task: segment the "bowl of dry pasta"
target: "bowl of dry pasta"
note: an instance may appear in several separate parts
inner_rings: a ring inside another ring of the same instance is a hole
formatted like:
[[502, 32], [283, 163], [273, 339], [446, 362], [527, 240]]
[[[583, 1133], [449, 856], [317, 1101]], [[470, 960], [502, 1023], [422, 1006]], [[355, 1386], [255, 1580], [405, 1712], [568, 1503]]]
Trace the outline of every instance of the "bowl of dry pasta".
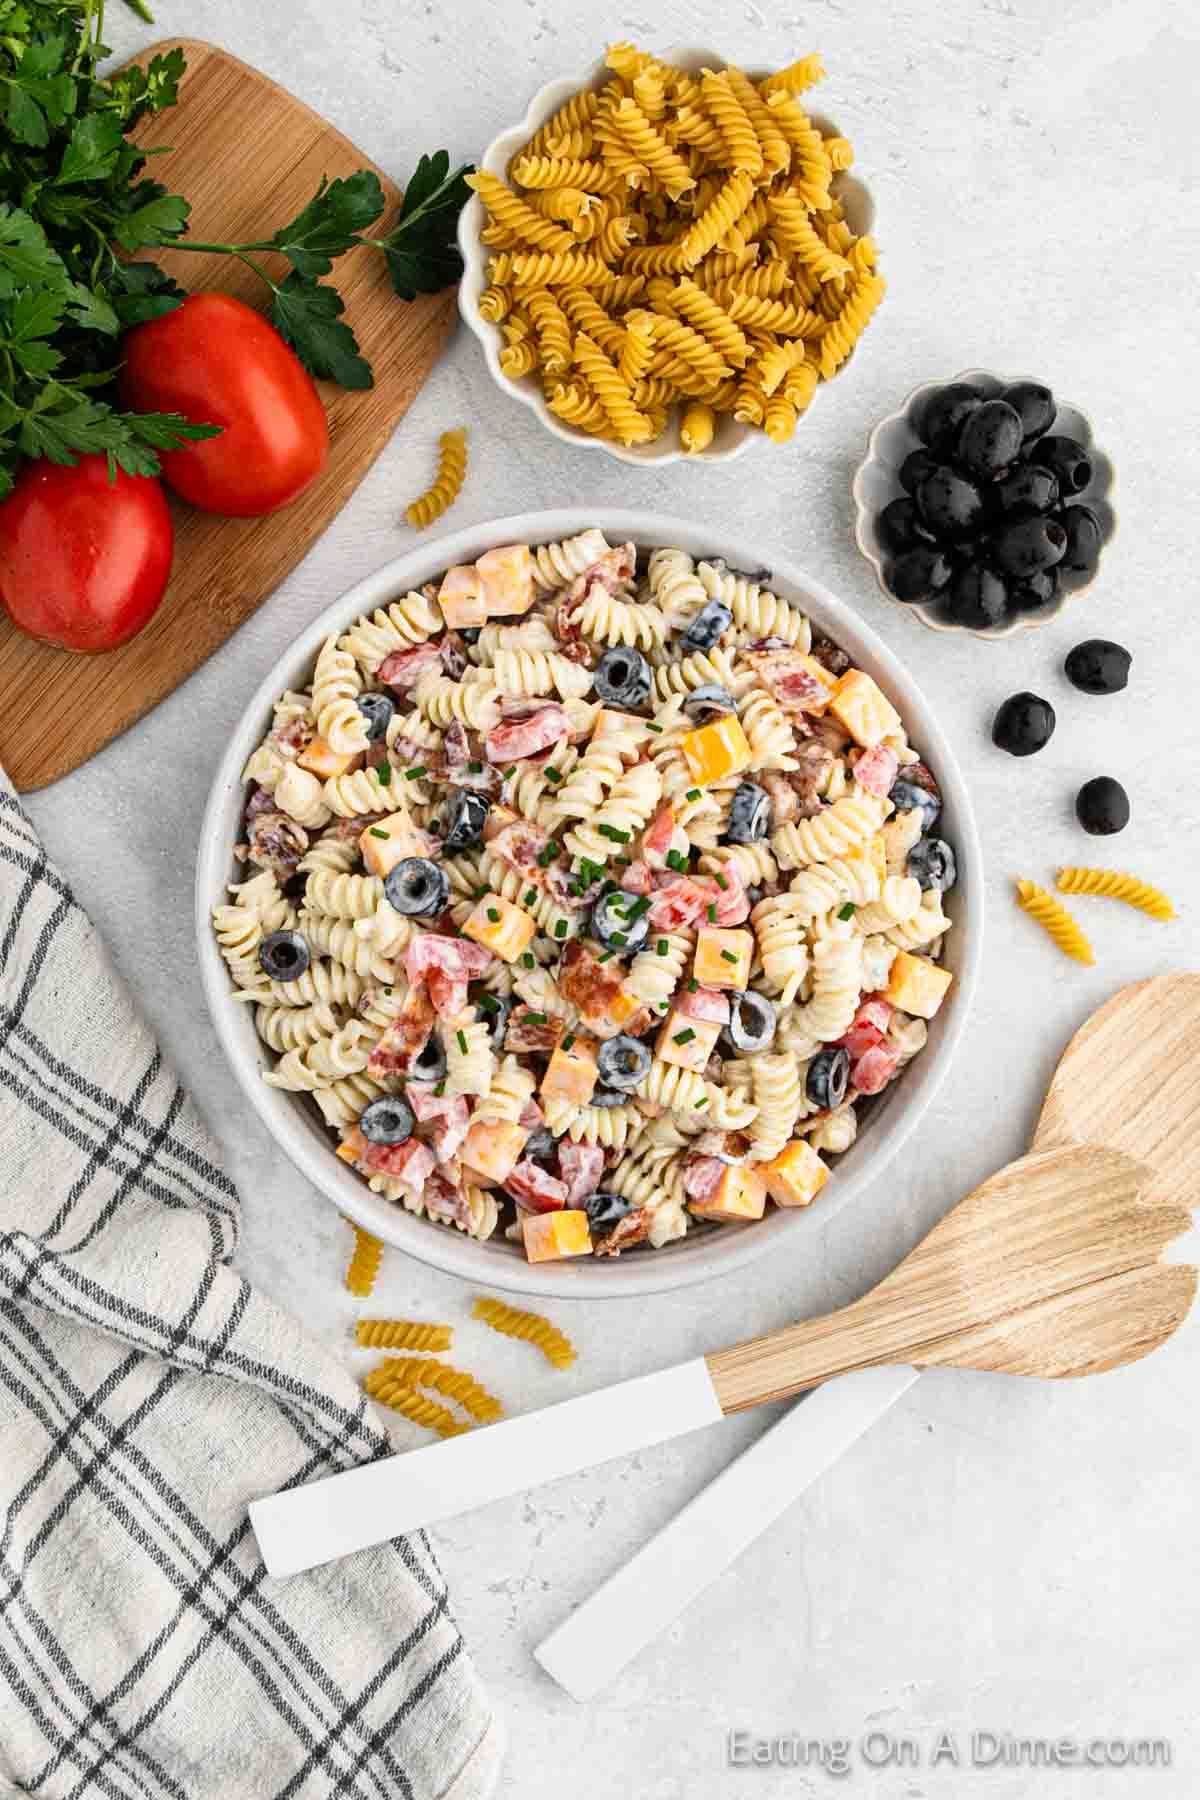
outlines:
[[482, 156], [458, 230], [464, 265], [459, 304], [499, 387], [530, 408], [556, 437], [638, 464], [664, 464], [688, 456], [719, 463], [741, 454], [756, 438], [787, 442], [821, 385], [844, 369], [883, 296], [868, 192], [851, 171], [853, 147], [828, 118], [803, 108], [800, 97], [824, 76], [819, 56], [807, 56], [781, 70], [745, 72], [709, 50], [675, 50], [662, 59], [618, 42], [587, 77], [553, 80], [534, 96], [524, 118], [496, 138]]
[[858, 616], [800, 569], [722, 531], [651, 513], [600, 508], [527, 513], [424, 544], [360, 582], [312, 622], [257, 687], [217, 769], [200, 835], [195, 916], [203, 983], [220, 1042], [257, 1116], [310, 1183], [362, 1229], [426, 1262], [491, 1288], [566, 1295], [645, 1294], [721, 1275], [805, 1238], [869, 1187], [923, 1115], [947, 1071], [964, 1028], [982, 950], [981, 853], [966, 789], [936, 715], [911, 677]]

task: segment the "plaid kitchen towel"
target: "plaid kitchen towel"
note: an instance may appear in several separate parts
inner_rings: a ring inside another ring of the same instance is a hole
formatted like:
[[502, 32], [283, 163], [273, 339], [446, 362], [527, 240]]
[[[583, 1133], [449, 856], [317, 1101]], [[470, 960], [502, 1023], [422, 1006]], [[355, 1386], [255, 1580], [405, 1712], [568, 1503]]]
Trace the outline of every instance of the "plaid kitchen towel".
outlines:
[[484, 1800], [497, 1782], [502, 1739], [449, 1612], [444, 1580], [423, 1534], [285, 1582], [267, 1578], [246, 1517], [251, 1498], [389, 1453], [351, 1378], [299, 1325], [244, 1282], [230, 1265], [238, 1237], [239, 1203], [210, 1138], [108, 961], [93, 926], [46, 855], [0, 770], [0, 1793], [127, 1800], [311, 1800], [336, 1795], [362, 1800]]

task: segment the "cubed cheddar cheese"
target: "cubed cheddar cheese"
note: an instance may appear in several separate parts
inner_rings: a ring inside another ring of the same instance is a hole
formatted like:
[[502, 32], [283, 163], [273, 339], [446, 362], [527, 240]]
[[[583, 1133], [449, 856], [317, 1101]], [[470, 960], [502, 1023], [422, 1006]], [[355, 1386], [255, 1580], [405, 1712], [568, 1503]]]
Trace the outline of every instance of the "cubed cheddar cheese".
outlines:
[[522, 1220], [522, 1236], [527, 1259], [532, 1263], [591, 1254], [592, 1248], [587, 1212], [579, 1209], [565, 1209], [541, 1214], [525, 1214]]
[[529, 546], [523, 543], [497, 547], [478, 558], [475, 568], [481, 583], [484, 600], [489, 617], [507, 617], [526, 613], [532, 605], [535, 592], [532, 574], [532, 560]]
[[486, 1185], [499, 1185], [506, 1179], [519, 1160], [529, 1134], [528, 1129], [518, 1124], [506, 1121], [479, 1121], [471, 1125], [460, 1151], [462, 1163]]
[[546, 1103], [557, 1102], [579, 1106], [590, 1103], [598, 1078], [595, 1041], [585, 1036], [576, 1035], [568, 1048], [564, 1042], [558, 1045], [551, 1056], [540, 1086], [541, 1100]]
[[474, 628], [483, 625], [487, 620], [488, 612], [482, 579], [474, 565], [456, 565], [447, 570], [438, 592], [438, 601], [447, 627], [454, 630]]
[[367, 1142], [358, 1126], [352, 1126], [344, 1135], [335, 1152], [337, 1157], [351, 1164], [355, 1163], [367, 1152]]
[[536, 932], [536, 922], [524, 909], [495, 894], [487, 894], [480, 899], [462, 927], [463, 935], [491, 950], [506, 963], [513, 963], [524, 953]]
[[900, 730], [902, 722], [898, 713], [870, 676], [860, 669], [848, 669], [837, 681], [828, 709], [861, 748], [872, 748], [884, 738]]
[[916, 1017], [929, 1021], [936, 1015], [953, 980], [953, 974], [927, 958], [900, 951], [893, 962], [885, 996], [893, 1005]]
[[761, 1165], [761, 1172], [771, 1198], [781, 1207], [809, 1206], [828, 1178], [829, 1170], [818, 1154], [804, 1139], [792, 1140], [772, 1161]]
[[645, 1003], [636, 995], [622, 988], [610, 1001], [607, 1010], [607, 1018], [620, 1030]]
[[660, 1030], [655, 1048], [655, 1055], [659, 1061], [699, 1073], [703, 1072], [715, 1047], [721, 1028], [720, 1021], [697, 1019], [674, 1009], [668, 1015]]
[[727, 1165], [716, 1190], [708, 1199], [694, 1199], [688, 1202], [688, 1209], [694, 1216], [729, 1222], [757, 1220], [764, 1216], [768, 1189], [761, 1173], [747, 1166]]
[[703, 926], [698, 933], [693, 971], [696, 980], [707, 987], [744, 990], [748, 983], [754, 950], [754, 939], [751, 931]]
[[316, 734], [300, 753], [296, 759], [299, 765], [324, 780], [345, 774], [361, 760], [358, 753], [343, 754], [335, 752], [323, 738]]
[[736, 715], [728, 714], [685, 734], [678, 743], [692, 777], [698, 784], [706, 784], [747, 769], [752, 761], [752, 750]]
[[424, 856], [427, 852], [426, 840], [414, 825], [406, 811], [400, 810], [372, 823], [359, 836], [358, 847], [367, 871], [382, 879], [402, 860], [411, 856]]

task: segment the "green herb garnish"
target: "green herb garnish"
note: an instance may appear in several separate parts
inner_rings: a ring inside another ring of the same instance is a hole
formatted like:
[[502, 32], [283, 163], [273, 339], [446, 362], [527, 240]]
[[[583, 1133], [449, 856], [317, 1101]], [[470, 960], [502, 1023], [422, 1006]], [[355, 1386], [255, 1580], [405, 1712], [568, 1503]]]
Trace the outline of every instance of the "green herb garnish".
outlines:
[[728, 950], [723, 949], [720, 953], [722, 959], [732, 964], [736, 964], [739, 960], [736, 954]]
[[391, 785], [393, 771], [390, 763], [385, 762], [375, 767], [375, 773], [378, 785], [386, 787]]
[[689, 1027], [673, 1037], [672, 1041], [676, 1044], [681, 1045], [685, 1045], [696, 1037], [695, 1031]]
[[848, 920], [853, 917], [856, 911], [856, 904], [848, 902], [838, 911], [838, 916], [839, 920]]
[[376, 826], [369, 827], [369, 834], [380, 839], [387, 839], [389, 834], [383, 829]]
[[467, 1040], [464, 1032], [460, 1028], [456, 1033], [457, 1044], [461, 1054], [467, 1054], [468, 1048]]
[[500, 919], [500, 915], [497, 909], [489, 907], [486, 912], [487, 919], [493, 923], [498, 923]]

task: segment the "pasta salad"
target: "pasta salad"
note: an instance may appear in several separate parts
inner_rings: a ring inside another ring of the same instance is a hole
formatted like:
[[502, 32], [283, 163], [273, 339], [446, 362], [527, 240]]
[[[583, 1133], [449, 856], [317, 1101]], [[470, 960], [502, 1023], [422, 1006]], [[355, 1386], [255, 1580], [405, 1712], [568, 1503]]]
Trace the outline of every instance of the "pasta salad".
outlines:
[[273, 1086], [311, 1096], [346, 1163], [386, 1200], [482, 1239], [501, 1229], [534, 1260], [666, 1245], [699, 1223], [758, 1220], [768, 1207], [809, 1205], [856, 1134], [860, 1102], [880, 1093], [920, 1050], [952, 979], [939, 962], [955, 853], [937, 833], [940, 791], [882, 689], [765, 581], [667, 546], [642, 552], [591, 529], [558, 543], [502, 546], [354, 622], [320, 648], [307, 689], [280, 695], [269, 731], [249, 759], [240, 860], [249, 867], [212, 920], [238, 999], [253, 1004]]

